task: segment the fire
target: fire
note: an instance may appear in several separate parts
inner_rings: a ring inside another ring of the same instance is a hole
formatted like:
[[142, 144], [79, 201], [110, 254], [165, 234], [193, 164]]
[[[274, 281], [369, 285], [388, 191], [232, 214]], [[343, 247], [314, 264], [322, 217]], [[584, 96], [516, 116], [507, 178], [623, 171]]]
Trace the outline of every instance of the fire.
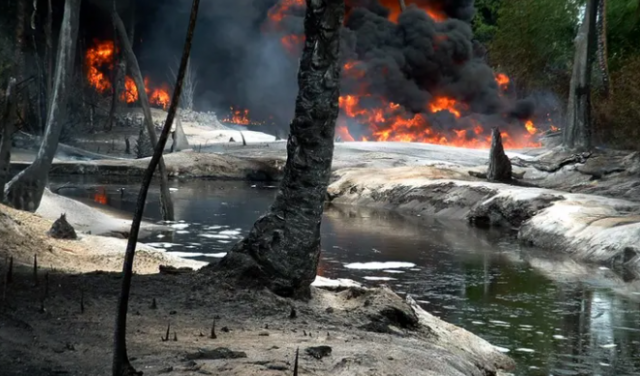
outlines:
[[296, 35], [290, 34], [292, 35], [286, 35], [281, 38], [281, 43], [288, 53], [293, 55], [299, 53], [300, 49], [305, 40], [305, 36]]
[[528, 133], [532, 135], [533, 135], [539, 132], [538, 131], [536, 127], [534, 125], [533, 121], [529, 120], [528, 119], [525, 123], [525, 127]]
[[[381, 0], [380, 3], [390, 11], [388, 19], [393, 22], [396, 23], [401, 13], [400, 5], [398, 0]], [[421, 9], [427, 13], [434, 21], [438, 22], [442, 22], [446, 20], [447, 16], [442, 12], [435, 9], [431, 9], [425, 6], [416, 5]], [[409, 4], [406, 5], [409, 6]]]
[[[374, 96], [366, 86], [364, 62], [351, 60], [343, 64], [342, 79], [351, 80], [357, 90], [343, 93], [339, 98], [340, 113], [336, 127], [336, 136], [345, 141], [378, 141], [419, 142], [470, 148], [489, 148], [491, 143], [491, 128], [496, 124], [484, 124], [482, 115], [469, 114], [469, 106], [460, 98], [441, 96], [433, 98], [418, 114], [382, 97]], [[283, 34], [286, 30], [283, 21], [287, 15], [305, 6], [305, 0], [281, 0], [268, 11], [269, 18], [263, 31], [279, 34], [281, 44], [287, 52], [294, 55], [299, 54], [305, 35]], [[532, 119], [522, 123], [501, 125], [504, 148], [537, 147], [541, 145], [535, 138], [541, 133]], [[388, 19], [396, 24], [401, 12], [399, 0], [379, 0], [380, 3], [390, 11]], [[248, 110], [235, 110], [232, 107], [231, 116], [224, 121], [240, 124], [251, 124]], [[436, 22], [447, 21], [447, 15], [440, 9], [435, 9], [432, 1], [431, 6], [417, 5]], [[506, 74], [498, 73], [494, 77], [502, 96], [510, 86], [510, 79]], [[434, 35], [435, 48], [448, 37], [444, 34]], [[451, 114], [454, 120], [436, 115], [442, 112]], [[362, 135], [356, 133], [356, 129], [361, 129]], [[448, 122], [452, 125], [444, 125], [440, 122]]]
[[505, 74], [501, 73], [499, 73], [495, 75], [495, 80], [498, 85], [502, 90], [506, 90], [508, 88], [510, 81], [509, 77]]
[[105, 187], [99, 187], [97, 191], [95, 192], [94, 197], [94, 202], [104, 205], [108, 205], [108, 198]]
[[[85, 55], [85, 63], [87, 67], [87, 81], [97, 92], [103, 94], [112, 90], [113, 86], [109, 77], [105, 72], [112, 72], [114, 67], [114, 59], [117, 52], [113, 41], [97, 41], [94, 46], [88, 49]], [[144, 81], [145, 91], [148, 95], [150, 104], [162, 107], [167, 110], [171, 97], [168, 86], [164, 84], [159, 87], [151, 88], [148, 77], [144, 77]], [[125, 76], [125, 91], [120, 95], [119, 100], [128, 103], [134, 103], [139, 99], [138, 91], [134, 81], [130, 76]]]
[[461, 117], [461, 113], [454, 107], [458, 106], [458, 102], [453, 99], [444, 97], [440, 97], [435, 99], [434, 103], [429, 104], [430, 110], [434, 113], [442, 111], [447, 111], [454, 115], [457, 119]]
[[305, 0], [281, 0], [274, 6], [269, 10], [268, 15], [269, 19], [275, 24], [280, 23], [291, 10], [295, 8], [302, 8], [306, 6]]
[[234, 109], [233, 105], [230, 108], [230, 116], [222, 120], [224, 122], [236, 124], [245, 125], [253, 124], [249, 118], [249, 109]]

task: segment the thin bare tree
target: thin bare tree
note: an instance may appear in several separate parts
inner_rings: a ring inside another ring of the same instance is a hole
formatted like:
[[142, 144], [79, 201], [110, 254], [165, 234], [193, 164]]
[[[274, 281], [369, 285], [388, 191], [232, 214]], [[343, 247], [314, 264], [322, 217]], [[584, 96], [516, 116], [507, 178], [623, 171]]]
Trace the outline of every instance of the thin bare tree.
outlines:
[[607, 32], [607, 0], [598, 0], [597, 22], [596, 26], [597, 36], [597, 51], [598, 65], [602, 79], [603, 88], [602, 92], [607, 99], [611, 94], [611, 87], [608, 63]]
[[[184, 84], [181, 101], [181, 109], [190, 111], [193, 110], [194, 101], [195, 93], [198, 83], [197, 77], [197, 73], [190, 60], [189, 61], [185, 75]], [[177, 77], [176, 69], [170, 68], [171, 78], [175, 81]]]
[[[147, 134], [154, 148], [158, 142], [158, 138], [156, 133], [147, 93], [146, 93], [144, 81], [137, 59], [127, 36], [125, 25], [115, 9], [112, 12], [113, 25], [115, 25], [120, 43], [124, 55], [127, 60], [127, 64], [137, 88], [138, 96], [138, 101], [144, 113], [144, 124], [146, 128]], [[173, 205], [170, 194], [168, 183], [168, 176], [163, 158], [160, 158], [159, 167], [161, 198], [161, 209], [164, 220], [174, 220], [175, 218]], [[142, 137], [144, 132], [140, 132]]]
[[12, 179], [5, 188], [5, 198], [8, 204], [18, 209], [32, 211], [36, 211], [40, 204], [48, 178], [48, 173], [58, 146], [59, 139], [66, 116], [67, 101], [71, 86], [74, 67], [79, 21], [79, 17], [81, 0], [65, 0], [63, 19], [59, 37], [53, 89], [47, 114], [45, 134], [36, 158], [32, 164]]
[[141, 373], [136, 371], [131, 364], [127, 353], [126, 342], [126, 324], [134, 258], [137, 241], [148, 190], [155, 170], [160, 162], [179, 103], [183, 81], [191, 49], [192, 41], [195, 28], [200, 0], [193, 0], [187, 34], [181, 64], [168, 113], [166, 120], [158, 141], [155, 145], [154, 153], [148, 167], [145, 172], [138, 197], [124, 259], [122, 287], [118, 305], [116, 323], [114, 333], [114, 348], [112, 370], [112, 376], [123, 376], [140, 375]]

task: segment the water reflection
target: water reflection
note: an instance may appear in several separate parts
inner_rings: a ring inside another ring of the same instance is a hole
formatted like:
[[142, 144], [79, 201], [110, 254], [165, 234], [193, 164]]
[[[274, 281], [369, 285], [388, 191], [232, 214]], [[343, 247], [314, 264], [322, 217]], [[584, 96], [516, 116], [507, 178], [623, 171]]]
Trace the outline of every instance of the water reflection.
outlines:
[[[417, 217], [405, 217], [387, 212], [341, 207], [328, 207], [322, 226], [323, 252], [318, 274], [334, 278], [351, 278], [369, 285], [387, 284], [400, 293], [411, 293], [426, 309], [448, 321], [468, 329], [506, 350], [519, 364], [517, 375], [640, 375], [640, 282], [634, 276], [624, 275], [606, 268], [581, 264], [561, 256], [523, 247], [509, 234], [472, 228], [461, 222], [449, 222]], [[141, 241], [167, 243], [167, 251], [220, 255], [245, 234], [258, 216], [267, 209], [275, 190], [240, 182], [205, 182], [174, 182], [173, 197], [179, 222], [176, 227], [157, 232]], [[137, 194], [136, 186], [124, 184], [104, 186], [107, 205], [118, 210], [131, 211]], [[95, 188], [74, 190], [65, 189], [62, 193], [94, 202]], [[159, 219], [157, 191], [152, 191], [146, 215], [150, 219]], [[361, 269], [376, 261], [376, 270]], [[357, 262], [359, 269], [345, 267]], [[413, 263], [409, 266], [397, 263]]]

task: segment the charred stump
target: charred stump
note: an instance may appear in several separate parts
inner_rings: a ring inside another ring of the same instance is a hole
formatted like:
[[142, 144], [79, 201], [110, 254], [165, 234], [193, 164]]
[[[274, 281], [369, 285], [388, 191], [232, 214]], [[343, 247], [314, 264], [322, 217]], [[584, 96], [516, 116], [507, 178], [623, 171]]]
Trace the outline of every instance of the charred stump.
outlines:
[[73, 240], [77, 239], [77, 235], [73, 227], [66, 219], [66, 214], [62, 214], [52, 225], [49, 231], [48, 230], [48, 235], [54, 238], [59, 239], [69, 239]]
[[489, 165], [487, 175], [487, 179], [490, 181], [509, 182], [512, 178], [512, 168], [510, 160], [505, 153], [499, 129], [497, 127], [492, 130], [492, 139], [489, 157]]
[[233, 247], [228, 254], [214, 269], [219, 268], [237, 278], [237, 282], [246, 286], [267, 286], [278, 295], [305, 298], [310, 294], [310, 285], [316, 277], [318, 261], [320, 254], [320, 227], [326, 193], [330, 177], [334, 146], [335, 126], [338, 113], [340, 66], [339, 62], [340, 30], [345, 12], [345, 0], [308, 0], [304, 24], [306, 39], [298, 73], [299, 92], [296, 101], [294, 118], [291, 123], [287, 146], [288, 155], [280, 188], [268, 213], [257, 220], [247, 237]]

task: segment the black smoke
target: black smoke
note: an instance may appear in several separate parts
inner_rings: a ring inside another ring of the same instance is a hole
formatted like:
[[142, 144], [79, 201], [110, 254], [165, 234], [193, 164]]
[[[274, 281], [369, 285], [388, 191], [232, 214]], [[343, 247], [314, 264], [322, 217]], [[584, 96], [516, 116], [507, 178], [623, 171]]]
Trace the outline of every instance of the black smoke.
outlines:
[[[429, 0], [413, 1], [394, 23], [389, 18], [398, 0], [348, 0], [345, 27], [342, 32], [342, 62], [357, 61], [358, 76], [343, 74], [342, 94], [361, 94], [364, 89], [370, 94], [369, 106], [377, 106], [376, 97], [401, 105], [408, 114], [424, 113], [432, 127], [444, 129], [452, 127], [453, 117], [428, 113], [428, 104], [436, 97], [451, 97], [466, 104], [465, 115], [474, 114], [480, 119], [507, 126], [511, 119], [525, 119], [535, 111], [529, 102], [519, 103], [506, 99], [495, 81], [494, 73], [484, 60], [484, 49], [475, 42], [470, 24], [475, 12], [472, 0]], [[303, 35], [304, 8], [288, 7], [285, 18], [274, 24], [268, 12], [291, 0], [217, 0], [202, 2], [192, 51], [192, 60], [199, 78], [196, 108], [202, 110], [215, 110], [223, 116], [230, 106], [249, 109], [252, 119], [272, 122], [277, 128], [286, 129], [293, 114], [297, 85], [296, 79], [299, 51], [288, 51], [280, 40], [286, 35]], [[141, 42], [138, 47], [143, 66], [156, 77], [166, 75], [168, 65], [177, 64], [185, 34], [190, 2], [182, 0], [148, 0], [136, 11], [144, 19], [139, 26]], [[446, 17], [446, 21], [436, 22], [422, 9], [428, 9]]]

